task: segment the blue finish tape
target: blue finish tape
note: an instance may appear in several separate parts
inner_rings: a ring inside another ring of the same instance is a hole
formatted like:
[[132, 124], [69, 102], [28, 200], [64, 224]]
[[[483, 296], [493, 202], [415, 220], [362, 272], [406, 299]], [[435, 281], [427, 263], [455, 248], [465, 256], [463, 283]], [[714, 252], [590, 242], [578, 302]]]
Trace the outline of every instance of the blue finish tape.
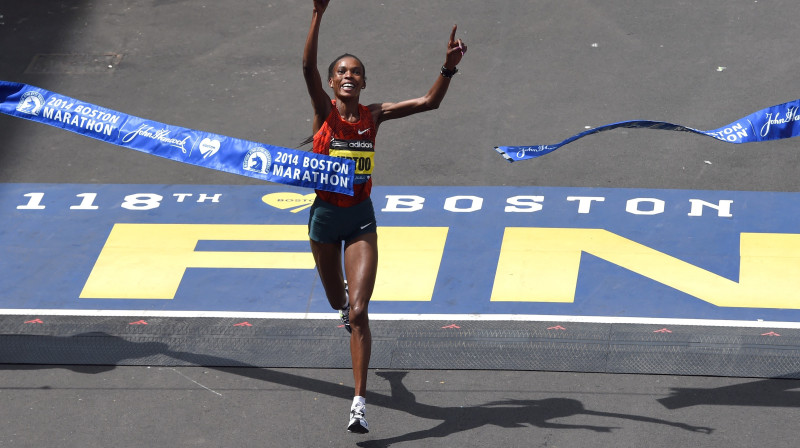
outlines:
[[5, 114], [46, 124], [120, 146], [185, 163], [282, 184], [316, 189], [352, 195], [355, 169], [353, 161], [345, 159], [243, 140], [211, 133], [183, 128], [128, 115], [25, 84], [0, 81], [0, 112]]
[[586, 136], [619, 128], [638, 128], [668, 130], [694, 133], [711, 137], [716, 139], [735, 144], [775, 140], [795, 137], [800, 135], [800, 99], [766, 108], [720, 128], [713, 130], [705, 131], [661, 121], [637, 120], [618, 122], [591, 129], [575, 135], [557, 144], [545, 145], [511, 146], [499, 146], [494, 149], [510, 162], [539, 157], [550, 153], [569, 143]]

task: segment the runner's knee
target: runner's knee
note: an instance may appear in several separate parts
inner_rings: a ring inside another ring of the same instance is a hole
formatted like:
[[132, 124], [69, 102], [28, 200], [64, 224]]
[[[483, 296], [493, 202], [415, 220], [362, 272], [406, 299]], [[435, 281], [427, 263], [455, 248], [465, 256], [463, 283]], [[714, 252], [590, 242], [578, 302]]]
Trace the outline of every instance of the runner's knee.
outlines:
[[351, 305], [350, 314], [350, 321], [351, 327], [356, 328], [365, 328], [369, 325], [367, 309], [365, 306]]

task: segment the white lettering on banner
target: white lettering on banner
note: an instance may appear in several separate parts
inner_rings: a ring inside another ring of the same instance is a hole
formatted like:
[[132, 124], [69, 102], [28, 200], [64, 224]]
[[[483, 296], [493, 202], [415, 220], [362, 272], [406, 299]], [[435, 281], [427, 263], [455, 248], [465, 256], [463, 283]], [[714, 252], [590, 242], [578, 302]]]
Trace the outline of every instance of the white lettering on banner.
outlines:
[[286, 167], [283, 171], [282, 177], [283, 175], [283, 177], [295, 180], [300, 180], [300, 172], [299, 168], [295, 168], [293, 169], [290, 167]]
[[[315, 171], [309, 171], [282, 165], [272, 164], [272, 175], [291, 179], [297, 181], [311, 181], [312, 177], [314, 182], [320, 184], [325, 184], [347, 188], [350, 180], [346, 177], [335, 174], [323, 173]], [[303, 167], [309, 167], [313, 169], [314, 165], [324, 169], [326, 162], [328, 167], [336, 169], [338, 168], [342, 169], [346, 175], [347, 169], [347, 165], [337, 163], [331, 163], [330, 161], [321, 161], [317, 164], [308, 161], [312, 161], [317, 160], [306, 158], [303, 162]]]
[[[53, 97], [48, 98], [47, 105], [54, 108], [59, 108], [65, 110], [72, 110], [74, 103], [70, 101], [57, 97], [53, 96]], [[22, 97], [25, 98], [28, 94], [40, 97], [41, 95], [37, 93], [33, 92], [28, 92]]]
[[[60, 109], [66, 111], [71, 111], [93, 119], [108, 123], [117, 124], [121, 116], [106, 112], [92, 108], [88, 106], [79, 104], [77, 106], [71, 101], [55, 96], [48, 98], [47, 105], [52, 115], [54, 109]], [[73, 106], [75, 106], [74, 111], [73, 110]]]
[[741, 123], [736, 123], [718, 132], [707, 132], [706, 134], [715, 138], [726, 141], [733, 142], [739, 141], [740, 139], [748, 137], [747, 131]]
[[299, 162], [299, 155], [295, 154], [294, 155], [280, 151], [278, 151], [275, 161], [276, 163], [297, 165]]
[[119, 116], [115, 115], [95, 109], [89, 107], [84, 105], [79, 105], [75, 107], [75, 112], [85, 116], [105, 122], [110, 122], [115, 124], [119, 121]]
[[142, 124], [139, 128], [125, 135], [122, 139], [122, 143], [128, 143], [138, 136], [148, 138], [181, 150], [185, 155], [188, 151], [186, 148], [186, 143], [191, 137], [187, 136], [183, 139], [169, 138], [170, 131], [168, 129], [154, 130], [155, 128], [146, 124]]
[[541, 152], [550, 150], [552, 147], [548, 145], [537, 145], [539, 146], [524, 147], [519, 149], [517, 153], [517, 157], [520, 158], [525, 157], [526, 154], [531, 153], [535, 154]]
[[772, 113], [766, 113], [766, 123], [762, 126], [761, 131], [761, 136], [766, 137], [769, 133], [772, 125], [781, 125], [800, 120], [800, 115], [798, 115], [798, 107], [792, 107], [787, 110], [784, 118], [777, 118], [777, 114], [774, 118]]
[[[333, 186], [340, 186], [347, 188], [350, 180], [345, 177], [349, 172], [349, 167], [341, 162], [328, 160], [321, 160], [303, 155], [301, 160], [300, 155], [287, 153], [279, 150], [272, 166], [272, 175], [291, 179], [295, 181], [312, 182], [319, 184], [327, 184]], [[333, 173], [319, 172], [321, 171], [333, 171]], [[302, 166], [302, 170], [296, 166]], [[340, 177], [339, 173], [345, 175]]]
[[278, 165], [274, 164], [273, 169], [272, 175], [293, 179], [292, 178], [299, 180], [299, 169], [295, 167], [294, 171], [295, 175], [293, 175], [293, 169], [290, 167], [286, 167], [282, 165]]
[[65, 111], [53, 109], [49, 107], [44, 107], [42, 114], [43, 117], [54, 121], [59, 121], [81, 129], [86, 129], [96, 133], [111, 136], [112, 132], [116, 128], [110, 124], [99, 121]]
[[333, 171], [345, 175], [349, 174], [349, 167], [347, 164], [343, 164], [337, 161], [324, 160], [308, 157], [304, 157], [302, 165], [303, 168], [311, 168], [312, 170], [327, 171]]

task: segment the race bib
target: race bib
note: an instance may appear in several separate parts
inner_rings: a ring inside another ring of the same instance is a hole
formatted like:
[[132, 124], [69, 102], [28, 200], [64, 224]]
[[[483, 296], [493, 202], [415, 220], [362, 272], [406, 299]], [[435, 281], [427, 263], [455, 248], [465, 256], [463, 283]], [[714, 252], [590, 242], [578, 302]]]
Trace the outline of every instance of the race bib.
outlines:
[[349, 140], [333, 139], [329, 151], [329, 156], [352, 160], [354, 162], [355, 172], [354, 183], [358, 184], [366, 182], [371, 176], [374, 168], [374, 144], [368, 140]]

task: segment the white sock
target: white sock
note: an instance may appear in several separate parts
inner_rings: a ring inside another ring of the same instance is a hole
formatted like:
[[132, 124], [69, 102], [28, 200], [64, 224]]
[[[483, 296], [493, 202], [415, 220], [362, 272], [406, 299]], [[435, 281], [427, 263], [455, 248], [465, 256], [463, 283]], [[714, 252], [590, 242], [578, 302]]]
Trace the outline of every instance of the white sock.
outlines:
[[353, 400], [353, 402], [351, 408], [355, 408], [357, 404], [360, 404], [361, 406], [365, 406], [365, 398], [362, 396], [355, 396]]

